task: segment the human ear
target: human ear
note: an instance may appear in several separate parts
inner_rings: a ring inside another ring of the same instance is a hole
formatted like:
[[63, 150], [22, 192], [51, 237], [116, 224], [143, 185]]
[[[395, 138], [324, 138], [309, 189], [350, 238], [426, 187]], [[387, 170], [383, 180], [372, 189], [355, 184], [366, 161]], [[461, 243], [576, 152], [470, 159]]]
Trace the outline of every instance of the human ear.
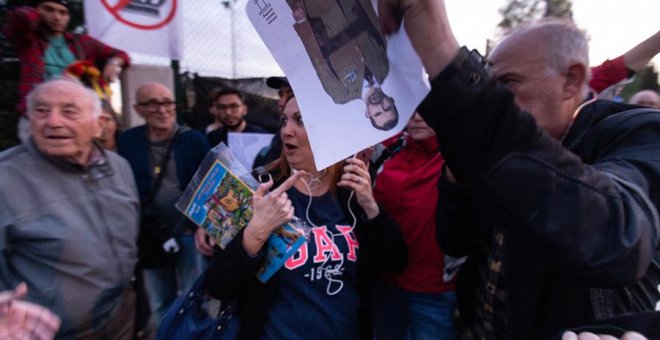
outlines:
[[93, 125], [94, 131], [94, 138], [98, 139], [99, 138], [101, 137], [103, 129], [107, 123], [108, 122], [104, 121], [100, 116], [98, 117], [96, 117], [94, 127]]
[[580, 95], [585, 85], [587, 74], [587, 67], [582, 64], [574, 64], [569, 67], [567, 72], [565, 74], [565, 80], [563, 86], [563, 99], [570, 99], [577, 95]]

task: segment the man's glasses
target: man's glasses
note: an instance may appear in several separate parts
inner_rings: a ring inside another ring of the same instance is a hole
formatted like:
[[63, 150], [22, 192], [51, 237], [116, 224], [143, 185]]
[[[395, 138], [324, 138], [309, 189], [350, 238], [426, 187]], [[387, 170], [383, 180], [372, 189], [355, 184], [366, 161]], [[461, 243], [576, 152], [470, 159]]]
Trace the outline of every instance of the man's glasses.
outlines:
[[162, 107], [168, 111], [173, 109], [176, 107], [176, 103], [173, 101], [166, 101], [160, 102], [153, 100], [141, 103], [138, 103], [139, 106], [145, 107], [148, 111], [152, 112], [156, 112], [157, 111]]
[[233, 104], [225, 105], [221, 104], [215, 105], [216, 110], [221, 111], [221, 112], [224, 111], [235, 112], [240, 108], [243, 106], [241, 104], [231, 103]]

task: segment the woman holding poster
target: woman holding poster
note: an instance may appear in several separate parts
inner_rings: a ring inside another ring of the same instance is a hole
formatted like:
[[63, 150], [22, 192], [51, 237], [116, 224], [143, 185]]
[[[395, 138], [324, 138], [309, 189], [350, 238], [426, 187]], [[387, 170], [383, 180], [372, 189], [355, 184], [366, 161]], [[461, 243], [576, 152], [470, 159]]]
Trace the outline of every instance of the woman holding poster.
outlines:
[[[406, 248], [396, 223], [377, 205], [372, 192], [370, 178], [364, 161], [354, 158], [336, 164], [320, 172], [316, 171], [308, 138], [295, 97], [291, 97], [285, 105], [281, 118], [282, 156], [269, 166], [274, 179], [260, 186], [254, 196], [253, 205], [254, 215], [248, 224], [225, 249], [217, 251], [208, 271], [206, 289], [213, 296], [225, 301], [239, 300], [238, 315], [241, 321], [241, 338], [256, 339], [308, 338], [318, 339], [357, 338], [371, 333], [368, 315], [364, 315], [366, 280], [380, 273], [401, 271], [406, 262]], [[302, 221], [308, 240], [265, 285], [256, 279], [255, 274], [263, 260], [264, 246], [267, 239], [279, 226], [290, 221], [294, 216]]]

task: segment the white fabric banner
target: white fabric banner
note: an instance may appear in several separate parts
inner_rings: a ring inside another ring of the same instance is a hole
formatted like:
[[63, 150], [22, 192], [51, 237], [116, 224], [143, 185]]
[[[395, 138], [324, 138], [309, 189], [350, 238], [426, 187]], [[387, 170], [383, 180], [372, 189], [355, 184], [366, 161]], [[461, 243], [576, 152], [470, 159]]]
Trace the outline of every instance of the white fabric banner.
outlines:
[[84, 0], [85, 19], [90, 35], [111, 46], [128, 52], [159, 56], [178, 60], [182, 58], [182, 52], [180, 18], [182, 18], [180, 0]]
[[403, 30], [389, 37], [383, 37], [379, 30], [379, 23], [371, 0], [289, 0], [285, 1], [251, 0], [246, 7], [248, 17], [286, 75], [293, 89], [300, 107], [314, 157], [316, 168], [320, 170], [384, 140], [400, 132], [430, 89], [422, 64]]

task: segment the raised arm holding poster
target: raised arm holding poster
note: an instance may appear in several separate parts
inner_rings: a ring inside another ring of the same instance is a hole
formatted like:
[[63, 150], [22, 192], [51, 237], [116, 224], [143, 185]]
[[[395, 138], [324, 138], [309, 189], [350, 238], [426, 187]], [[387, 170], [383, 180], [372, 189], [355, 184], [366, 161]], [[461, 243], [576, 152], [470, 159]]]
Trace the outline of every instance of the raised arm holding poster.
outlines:
[[373, 3], [368, 0], [289, 0], [283, 1], [249, 0], [247, 6], [248, 17], [286, 75], [297, 97], [313, 151], [317, 169], [323, 169], [366, 148], [392, 136], [403, 129], [417, 106], [429, 91], [429, 86], [421, 63], [405, 35], [398, 33], [387, 38], [382, 35]]

